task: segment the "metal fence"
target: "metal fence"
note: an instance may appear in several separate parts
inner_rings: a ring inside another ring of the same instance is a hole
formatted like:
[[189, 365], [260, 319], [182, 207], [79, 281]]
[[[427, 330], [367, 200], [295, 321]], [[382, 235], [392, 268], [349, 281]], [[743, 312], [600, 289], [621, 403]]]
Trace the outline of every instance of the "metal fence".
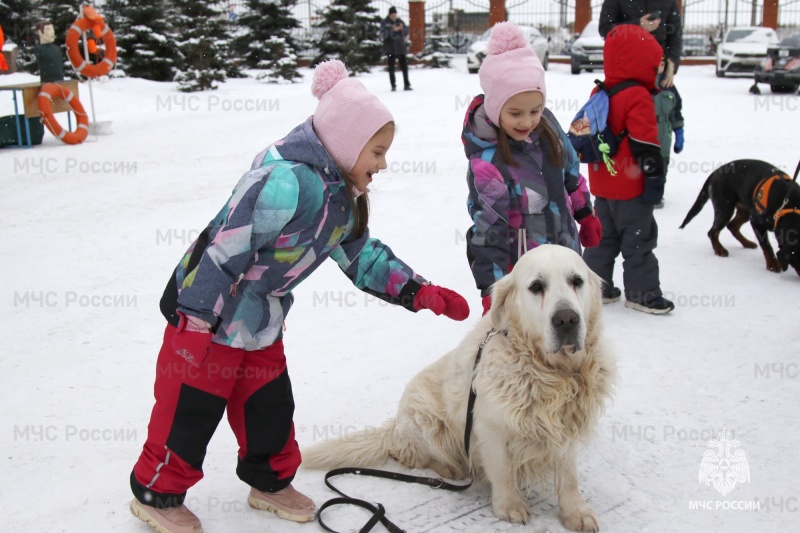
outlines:
[[[456, 53], [465, 52], [469, 45], [488, 29], [489, 13], [489, 0], [427, 0], [425, 4], [426, 37], [438, 32], [445, 34]], [[683, 0], [683, 34], [708, 37], [722, 33], [728, 27], [747, 25], [760, 25], [762, 21], [763, 0]], [[518, 23], [538, 26], [545, 36], [550, 37], [550, 52], [557, 55], [573, 37], [575, 6], [575, 0], [506, 0], [507, 19]], [[330, 0], [299, 0], [292, 10], [302, 27], [296, 36], [303, 42], [321, 34], [321, 30], [313, 26], [320, 20], [318, 12], [330, 4]], [[781, 0], [778, 13], [778, 34], [783, 37], [800, 31], [800, 0]], [[409, 22], [408, 2], [404, 0], [372, 0], [371, 5], [377, 9], [377, 16], [386, 17], [389, 7], [396, 7], [399, 17]], [[231, 12], [239, 13], [247, 9], [244, 0], [229, 0], [228, 7]], [[593, 0], [592, 5], [592, 19], [598, 19], [602, 5], [602, 0]]]

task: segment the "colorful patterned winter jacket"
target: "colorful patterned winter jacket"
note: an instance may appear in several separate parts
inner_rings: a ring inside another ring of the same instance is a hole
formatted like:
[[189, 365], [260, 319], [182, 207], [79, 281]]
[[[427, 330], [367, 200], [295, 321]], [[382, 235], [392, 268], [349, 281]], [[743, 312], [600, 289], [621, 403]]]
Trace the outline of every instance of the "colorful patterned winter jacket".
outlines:
[[535, 132], [530, 135], [530, 142], [509, 140], [512, 154], [517, 166], [509, 166], [504, 163], [497, 148], [496, 134], [485, 113], [483, 106], [484, 95], [478, 95], [471, 103], [465, 117], [462, 138], [469, 164], [467, 179], [469, 189], [468, 210], [474, 224], [467, 234], [467, 255], [474, 278], [482, 296], [488, 295], [491, 285], [509, 272], [522, 253], [541, 244], [559, 244], [581, 252], [575, 220], [592, 213], [590, 195], [584, 179], [579, 172], [579, 161], [569, 141], [551, 112], [545, 108], [542, 120], [547, 120], [552, 130], [561, 134], [562, 142], [568, 154], [568, 164], [563, 168], [554, 166], [546, 155], [546, 141]]
[[357, 238], [352, 231], [354, 218], [345, 183], [336, 165], [314, 132], [311, 117], [280, 140], [257, 155], [249, 171], [240, 180], [227, 203], [187, 251], [170, 279], [161, 302], [162, 313], [172, 325], [178, 325], [177, 311], [198, 317], [212, 324], [215, 342], [247, 350], [256, 350], [271, 345], [282, 337], [282, 324], [293, 302], [292, 290], [330, 256], [359, 289], [413, 311], [413, 298], [424, 280], [377, 239], [370, 238], [368, 232]]

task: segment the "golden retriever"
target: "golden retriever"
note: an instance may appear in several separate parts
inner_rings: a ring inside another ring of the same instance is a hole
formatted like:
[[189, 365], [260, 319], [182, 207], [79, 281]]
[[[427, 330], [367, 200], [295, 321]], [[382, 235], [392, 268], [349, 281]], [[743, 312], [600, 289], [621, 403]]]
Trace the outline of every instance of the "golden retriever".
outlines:
[[[500, 519], [524, 524], [531, 515], [523, 494], [554, 478], [561, 518], [566, 527], [578, 531], [599, 531], [598, 518], [582, 497], [578, 485], [576, 457], [579, 444], [588, 440], [611, 393], [617, 364], [601, 338], [601, 280], [589, 269], [577, 253], [559, 245], [542, 245], [524, 254], [511, 272], [493, 285], [491, 310], [456, 348], [417, 374], [408, 384], [400, 401], [397, 416], [377, 429], [319, 443], [303, 452], [305, 468], [328, 469], [346, 466], [363, 467], [379, 465], [392, 458], [409, 468], [430, 468], [444, 478], [463, 479], [472, 471], [490, 483], [493, 513]], [[466, 453], [463, 443], [470, 387], [476, 391], [470, 458]], [[493, 328], [498, 331], [485, 344], [480, 364], [472, 370], [479, 347]]]

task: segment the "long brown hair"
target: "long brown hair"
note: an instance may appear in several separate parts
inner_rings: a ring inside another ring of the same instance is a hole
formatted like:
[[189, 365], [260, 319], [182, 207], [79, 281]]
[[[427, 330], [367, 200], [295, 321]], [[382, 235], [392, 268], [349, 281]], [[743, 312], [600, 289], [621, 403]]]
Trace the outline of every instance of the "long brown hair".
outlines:
[[[546, 155], [552, 164], [558, 167], [562, 167], [566, 165], [566, 152], [562, 143], [561, 137], [557, 132], [553, 130], [548, 120], [543, 114], [535, 130], [545, 142], [547, 149]], [[517, 166], [512, 156], [508, 136], [502, 128], [493, 125], [497, 135], [499, 152], [503, 162], [509, 166]]]
[[364, 234], [368, 227], [369, 211], [369, 204], [368, 193], [365, 192], [356, 198], [352, 190], [352, 183], [348, 176], [345, 180], [346, 193], [349, 201], [353, 208], [354, 225], [353, 230], [356, 236], [360, 237]]
[[[366, 231], [368, 227], [369, 215], [369, 203], [368, 192], [365, 192], [356, 198], [352, 190], [354, 185], [354, 182], [349, 172], [341, 172], [344, 178], [346, 189], [346, 193], [350, 204], [353, 208], [354, 223], [353, 230], [357, 237], [361, 237]], [[388, 128], [395, 129], [395, 125], [392, 120], [380, 128], [373, 136], [378, 135]]]

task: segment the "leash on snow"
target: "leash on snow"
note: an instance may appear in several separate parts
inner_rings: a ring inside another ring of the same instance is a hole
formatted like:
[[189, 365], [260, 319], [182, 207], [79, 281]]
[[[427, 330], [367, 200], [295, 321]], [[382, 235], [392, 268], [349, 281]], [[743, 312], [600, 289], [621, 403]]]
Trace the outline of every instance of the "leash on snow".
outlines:
[[[461, 485], [452, 484], [440, 478], [417, 476], [388, 471], [366, 468], [344, 467], [329, 471], [325, 476], [325, 484], [332, 490], [341, 495], [341, 497], [333, 498], [325, 502], [319, 509], [317, 515], [319, 523], [325, 530], [334, 533], [339, 533], [325, 524], [322, 518], [322, 512], [326, 509], [335, 505], [347, 504], [359, 506], [373, 513], [371, 518], [358, 532], [367, 533], [379, 522], [391, 533], [405, 533], [405, 531], [387, 518], [384, 506], [379, 503], [374, 504], [367, 501], [349, 496], [337, 488], [331, 483], [330, 478], [340, 475], [349, 474], [363, 475], [398, 481], [425, 485], [432, 488], [453, 491], [463, 491], [471, 487], [475, 479], [471, 470], [468, 483]], [[468, 459], [470, 450], [470, 439], [473, 421], [473, 412], [476, 396], [475, 389], [471, 386], [468, 400], [464, 439], [464, 446]], [[485, 345], [498, 331], [492, 328], [479, 346], [473, 368], [473, 374], [480, 361]]]

